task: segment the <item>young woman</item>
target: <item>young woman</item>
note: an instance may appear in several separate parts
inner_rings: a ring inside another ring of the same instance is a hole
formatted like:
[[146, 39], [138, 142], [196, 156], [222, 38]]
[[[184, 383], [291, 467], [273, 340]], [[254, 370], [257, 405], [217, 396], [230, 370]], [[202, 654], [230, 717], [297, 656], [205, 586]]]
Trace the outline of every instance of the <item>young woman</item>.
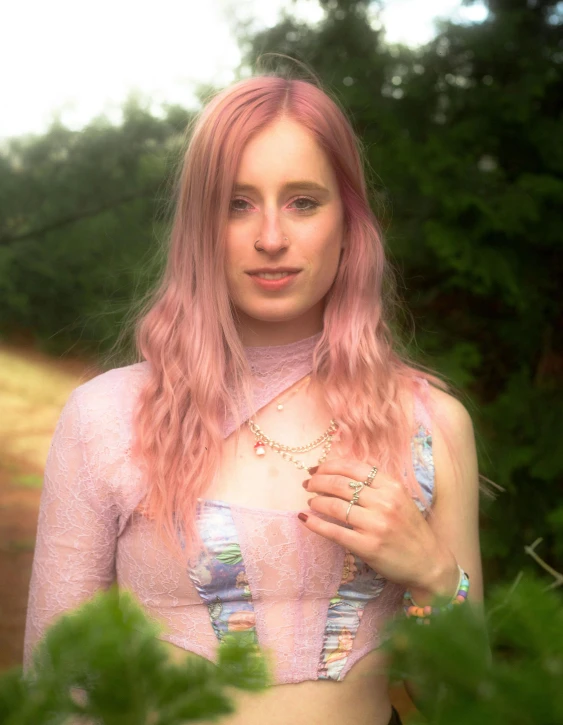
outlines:
[[405, 590], [421, 608], [438, 596], [466, 598], [469, 573], [472, 601], [482, 597], [478, 528], [478, 477], [472, 424], [465, 409], [436, 377], [416, 368], [399, 353], [388, 326], [387, 271], [380, 231], [369, 205], [357, 142], [343, 111], [320, 89], [308, 82], [263, 75], [239, 83], [217, 95], [197, 118], [178, 178], [175, 214], [165, 274], [137, 325], [138, 362], [98, 376], [74, 391], [61, 414], [47, 462], [29, 602], [25, 658], [53, 619], [113, 582], [133, 592], [147, 611], [166, 627], [162, 637], [176, 656], [189, 652], [212, 660], [226, 631], [247, 631], [269, 657], [274, 685], [261, 695], [237, 695], [238, 712], [225, 723], [245, 725], [326, 723], [383, 725], [398, 721], [391, 707], [380, 644], [382, 628], [393, 614], [402, 615]]

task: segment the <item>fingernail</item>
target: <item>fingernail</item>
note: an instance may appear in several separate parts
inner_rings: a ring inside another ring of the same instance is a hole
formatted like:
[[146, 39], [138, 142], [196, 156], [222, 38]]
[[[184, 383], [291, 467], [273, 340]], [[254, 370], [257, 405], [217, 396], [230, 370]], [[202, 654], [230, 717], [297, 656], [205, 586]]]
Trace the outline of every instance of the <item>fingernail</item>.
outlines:
[[298, 516], [298, 517], [301, 521], [306, 522], [308, 518], [308, 515], [303, 513], [299, 513]]
[[305, 479], [307, 480], [303, 481], [302, 486], [306, 489], [308, 489], [308, 487], [310, 479]]
[[317, 464], [317, 466], [311, 467], [308, 469], [311, 474], [313, 474], [317, 472], [319, 467]]

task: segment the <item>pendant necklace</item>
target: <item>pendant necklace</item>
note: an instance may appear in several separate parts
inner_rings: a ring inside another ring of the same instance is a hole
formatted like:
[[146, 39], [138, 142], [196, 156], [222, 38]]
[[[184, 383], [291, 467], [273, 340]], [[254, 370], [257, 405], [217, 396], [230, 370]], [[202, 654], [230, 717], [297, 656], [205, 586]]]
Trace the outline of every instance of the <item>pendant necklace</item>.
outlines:
[[[323, 453], [319, 459], [317, 465], [319, 465], [324, 462], [331, 448], [333, 439], [337, 435], [338, 429], [338, 425], [334, 419], [331, 419], [328, 429], [318, 438], [310, 443], [303, 446], [287, 446], [269, 438], [262, 430], [252, 419], [248, 419], [247, 423], [256, 440], [254, 447], [256, 456], [264, 456], [266, 453], [266, 445], [280, 455], [286, 460], [293, 463], [300, 469], [308, 469], [312, 466], [308, 466], [291, 455], [293, 453], [304, 453], [314, 449], [322, 445], [323, 449]], [[299, 391], [310, 380], [310, 375], [305, 378], [303, 382], [286, 397], [277, 404], [277, 411], [283, 411], [285, 402]]]

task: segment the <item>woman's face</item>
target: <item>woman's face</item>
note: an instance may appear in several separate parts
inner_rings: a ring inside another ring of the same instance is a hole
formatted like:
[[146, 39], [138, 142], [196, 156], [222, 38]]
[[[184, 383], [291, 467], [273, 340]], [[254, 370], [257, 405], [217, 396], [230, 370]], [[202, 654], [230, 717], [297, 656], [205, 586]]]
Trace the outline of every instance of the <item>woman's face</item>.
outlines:
[[[343, 245], [343, 208], [334, 172], [325, 154], [308, 131], [292, 120], [280, 119], [249, 141], [243, 152], [231, 200], [227, 229], [226, 274], [230, 298], [238, 313], [239, 332], [244, 346], [285, 344], [310, 336], [321, 330], [325, 297], [335, 278]], [[276, 289], [257, 282], [256, 269], [290, 268], [298, 271], [289, 278], [289, 282]]]

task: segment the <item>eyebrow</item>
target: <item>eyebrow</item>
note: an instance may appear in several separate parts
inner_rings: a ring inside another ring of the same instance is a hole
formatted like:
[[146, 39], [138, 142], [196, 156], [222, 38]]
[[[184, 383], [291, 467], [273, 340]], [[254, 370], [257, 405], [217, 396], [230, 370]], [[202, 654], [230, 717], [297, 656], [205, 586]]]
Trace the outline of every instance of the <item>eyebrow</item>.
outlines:
[[[297, 190], [302, 190], [315, 191], [321, 193], [328, 194], [330, 193], [328, 189], [320, 184], [312, 181], [303, 180], [301, 181], [294, 181], [284, 184], [283, 189], [288, 191]], [[258, 192], [257, 188], [250, 184], [235, 184], [234, 189], [235, 192]]]

